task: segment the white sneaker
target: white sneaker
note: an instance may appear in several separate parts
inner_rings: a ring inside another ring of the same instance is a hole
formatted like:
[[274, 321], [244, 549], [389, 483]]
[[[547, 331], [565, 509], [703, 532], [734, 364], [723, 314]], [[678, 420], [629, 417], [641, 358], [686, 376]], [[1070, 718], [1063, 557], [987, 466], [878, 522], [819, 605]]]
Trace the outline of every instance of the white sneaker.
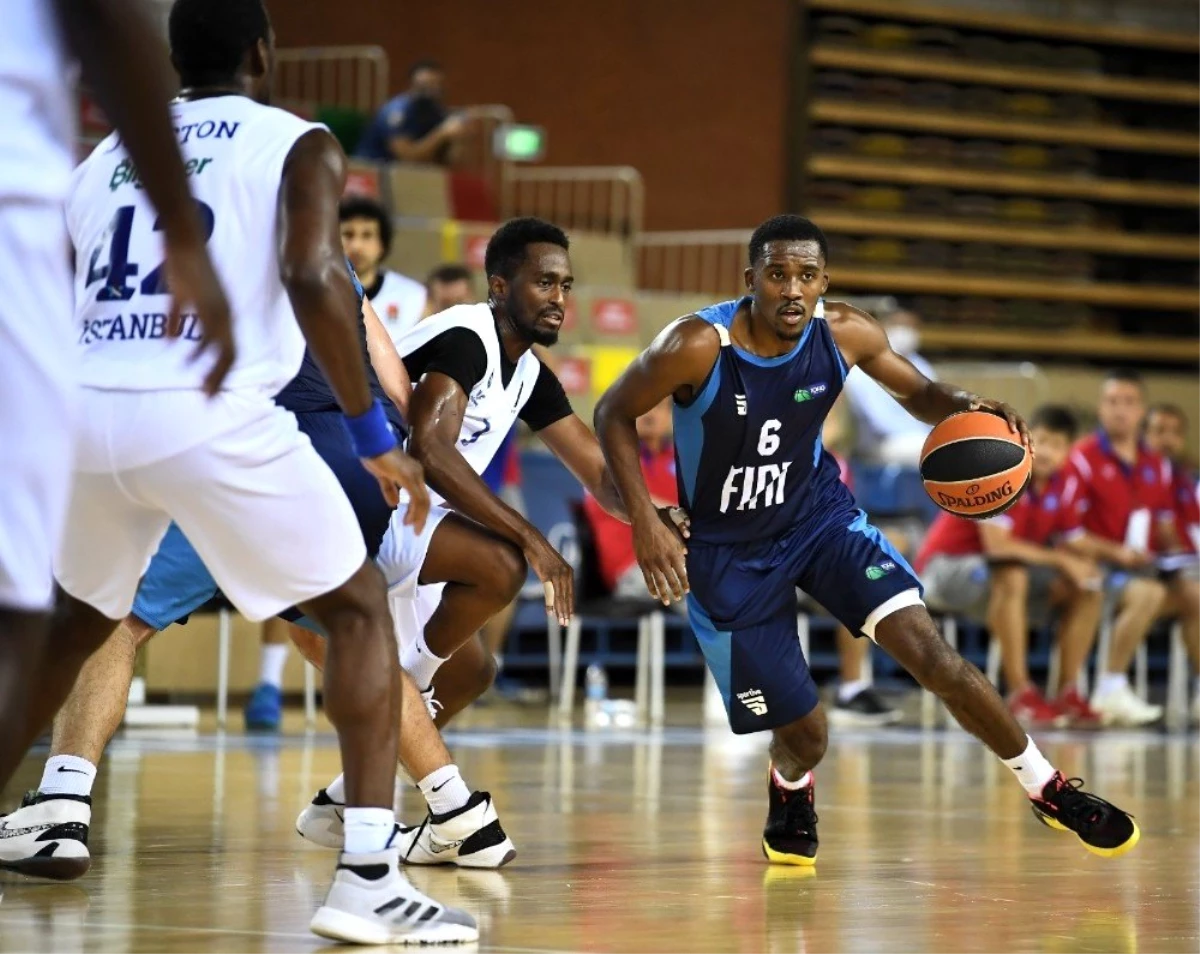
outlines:
[[91, 797], [47, 795], [31, 792], [24, 797], [20, 808], [7, 815], [0, 816], [0, 868], [54, 880], [73, 880], [85, 874], [91, 864], [87, 843], [91, 812]]
[[502, 867], [516, 856], [515, 847], [502, 828], [489, 792], [474, 792], [462, 808], [440, 816], [429, 814], [421, 825], [411, 828], [401, 828], [397, 841], [404, 864], [422, 865], [455, 865], [459, 867], [493, 869]]
[[367, 854], [341, 854], [332, 884], [324, 902], [310, 922], [310, 929], [318, 936], [358, 944], [415, 944], [468, 943], [478, 941], [479, 933], [474, 919], [464, 911], [446, 907], [421, 893], [399, 871], [397, 849], [391, 848], [384, 851]]
[[1098, 693], [1094, 694], [1090, 702], [1091, 706], [1100, 716], [1103, 725], [1134, 727], [1150, 724], [1160, 719], [1164, 713], [1162, 707], [1144, 702], [1127, 684], [1102, 694]]
[[344, 846], [344, 817], [345, 805], [330, 798], [326, 790], [322, 787], [297, 818], [296, 829], [302, 837], [324, 848], [339, 850]]

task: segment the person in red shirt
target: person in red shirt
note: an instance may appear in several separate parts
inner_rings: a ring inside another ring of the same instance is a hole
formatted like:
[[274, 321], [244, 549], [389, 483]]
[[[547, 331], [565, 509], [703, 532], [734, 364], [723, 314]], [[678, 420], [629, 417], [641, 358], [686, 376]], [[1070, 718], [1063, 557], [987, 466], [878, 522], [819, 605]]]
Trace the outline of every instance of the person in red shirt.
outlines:
[[[1167, 577], [1168, 595], [1167, 611], [1178, 616], [1182, 624], [1184, 641], [1188, 651], [1194, 675], [1200, 671], [1200, 617], [1196, 610], [1200, 603], [1200, 560], [1196, 557], [1200, 546], [1200, 492], [1196, 475], [1183, 460], [1187, 419], [1181, 408], [1170, 404], [1159, 404], [1150, 409], [1147, 419], [1145, 439], [1148, 447], [1170, 462], [1172, 469], [1171, 486], [1175, 512], [1176, 530], [1179, 546], [1191, 558], [1184, 561]], [[1192, 711], [1192, 722], [1200, 721], [1200, 683], [1196, 687]]]
[[[601, 578], [614, 596], [621, 598], [649, 597], [642, 573], [636, 561], [631, 527], [608, 514], [592, 496], [584, 498], [583, 510], [593, 534]], [[638, 419], [637, 426], [641, 450], [642, 471], [652, 498], [658, 507], [676, 507], [678, 499], [673, 441], [672, 404], [669, 398]], [[683, 608], [681, 602], [673, 605]]]
[[1069, 459], [1067, 473], [1079, 481], [1083, 528], [1087, 531], [1072, 541], [1072, 548], [1112, 568], [1107, 585], [1118, 607], [1110, 650], [1090, 703], [1107, 724], [1144, 725], [1160, 719], [1163, 710], [1139, 698], [1128, 684], [1127, 671], [1138, 647], [1167, 605], [1167, 586], [1158, 579], [1158, 557], [1179, 550], [1169, 464], [1140, 441], [1146, 408], [1143, 381], [1135, 371], [1111, 371], [1103, 381], [1098, 411], [1099, 430], [1078, 442]]
[[[986, 521], [971, 521], [945, 512], [935, 520], [916, 558], [915, 568], [922, 576], [930, 603], [986, 621], [993, 638], [999, 640], [1008, 703], [1016, 719], [1028, 725], [1096, 724], [1099, 720], [1074, 685], [1096, 635], [1103, 605], [1102, 574], [1096, 563], [1065, 548], [1063, 543], [1083, 533], [1077, 504], [1078, 480], [1063, 471], [1077, 430], [1074, 416], [1065, 408], [1045, 405], [1029, 419], [1034, 455], [1032, 480], [1025, 494], [1005, 513]], [[1030, 621], [1044, 623], [1057, 614], [1062, 691], [1054, 701], [1046, 700], [1030, 679], [1027, 664], [1027, 644]]]

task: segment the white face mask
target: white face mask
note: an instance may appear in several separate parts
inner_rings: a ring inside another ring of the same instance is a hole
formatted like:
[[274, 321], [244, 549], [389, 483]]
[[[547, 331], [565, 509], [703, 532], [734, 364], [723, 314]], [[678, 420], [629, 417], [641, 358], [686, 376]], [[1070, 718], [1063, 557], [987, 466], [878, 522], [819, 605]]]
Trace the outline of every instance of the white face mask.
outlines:
[[920, 334], [917, 329], [906, 325], [898, 325], [888, 328], [886, 332], [890, 345], [895, 352], [904, 355], [915, 354], [919, 348]]

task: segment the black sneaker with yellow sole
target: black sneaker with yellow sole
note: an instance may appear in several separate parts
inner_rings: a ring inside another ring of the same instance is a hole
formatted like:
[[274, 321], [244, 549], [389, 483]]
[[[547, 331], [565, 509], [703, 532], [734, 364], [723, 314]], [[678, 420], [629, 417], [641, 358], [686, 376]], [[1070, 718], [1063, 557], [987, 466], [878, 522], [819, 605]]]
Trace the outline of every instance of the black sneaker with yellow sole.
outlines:
[[1031, 807], [1037, 819], [1050, 828], [1073, 832], [1090, 852], [1105, 857], [1117, 857], [1131, 850], [1140, 840], [1140, 832], [1132, 816], [1101, 798], [1082, 790], [1083, 780], [1078, 778], [1066, 779], [1057, 771], [1053, 778], [1044, 786], [1041, 796], [1031, 798]]
[[773, 772], [769, 772], [768, 787], [769, 808], [762, 841], [762, 849], [765, 857], [774, 864], [810, 866], [815, 864], [818, 846], [817, 824], [818, 818], [815, 809], [815, 781], [802, 789], [786, 789], [776, 784]]

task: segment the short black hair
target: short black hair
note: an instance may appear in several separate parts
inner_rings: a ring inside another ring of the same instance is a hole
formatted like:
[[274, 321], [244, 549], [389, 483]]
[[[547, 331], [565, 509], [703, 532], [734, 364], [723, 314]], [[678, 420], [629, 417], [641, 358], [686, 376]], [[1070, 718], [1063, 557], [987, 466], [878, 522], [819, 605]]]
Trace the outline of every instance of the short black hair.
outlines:
[[1173, 417], [1186, 426], [1188, 422], [1187, 416], [1181, 407], [1177, 404], [1166, 402], [1161, 402], [1152, 405], [1148, 410], [1147, 415], [1147, 421], [1152, 414], [1160, 414]]
[[408, 78], [410, 81], [415, 77], [416, 73], [422, 70], [429, 70], [439, 72], [445, 72], [440, 62], [432, 59], [423, 59], [415, 62], [410, 66], [408, 73]]
[[1049, 404], [1038, 407], [1032, 414], [1028, 423], [1030, 428], [1041, 428], [1054, 433], [1065, 435], [1068, 439], [1074, 440], [1078, 433], [1078, 422], [1074, 414], [1066, 406]]
[[236, 76], [247, 52], [260, 40], [270, 41], [270, 20], [262, 0], [175, 0], [168, 17], [168, 31], [172, 60], [179, 74], [183, 86], [203, 86], [229, 82]]
[[341, 201], [339, 209], [339, 222], [345, 222], [352, 219], [370, 219], [378, 223], [384, 258], [390, 252], [392, 237], [392, 224], [390, 216], [382, 204], [375, 200], [365, 196], [348, 196]]
[[1106, 372], [1103, 379], [1103, 383], [1114, 382], [1118, 382], [1132, 384], [1136, 386], [1144, 392], [1145, 390], [1145, 384], [1143, 375], [1137, 370], [1130, 368], [1113, 368]]
[[428, 273], [425, 284], [427, 288], [435, 283], [450, 284], [462, 281], [471, 282], [472, 272], [468, 267], [460, 263], [445, 263], [437, 266]]
[[809, 219], [796, 215], [786, 214], [773, 217], [760, 224], [753, 232], [748, 246], [749, 260], [752, 266], [760, 263], [764, 257], [766, 244], [775, 241], [814, 241], [818, 246], [822, 260], [827, 263], [828, 255], [828, 245], [825, 235], [819, 227]]
[[524, 261], [527, 247], [532, 244], [543, 243], [557, 245], [565, 251], [569, 249], [569, 239], [563, 230], [550, 222], [534, 217], [523, 217], [510, 220], [500, 227], [489, 240], [485, 254], [485, 272], [488, 277], [497, 276], [510, 280]]

